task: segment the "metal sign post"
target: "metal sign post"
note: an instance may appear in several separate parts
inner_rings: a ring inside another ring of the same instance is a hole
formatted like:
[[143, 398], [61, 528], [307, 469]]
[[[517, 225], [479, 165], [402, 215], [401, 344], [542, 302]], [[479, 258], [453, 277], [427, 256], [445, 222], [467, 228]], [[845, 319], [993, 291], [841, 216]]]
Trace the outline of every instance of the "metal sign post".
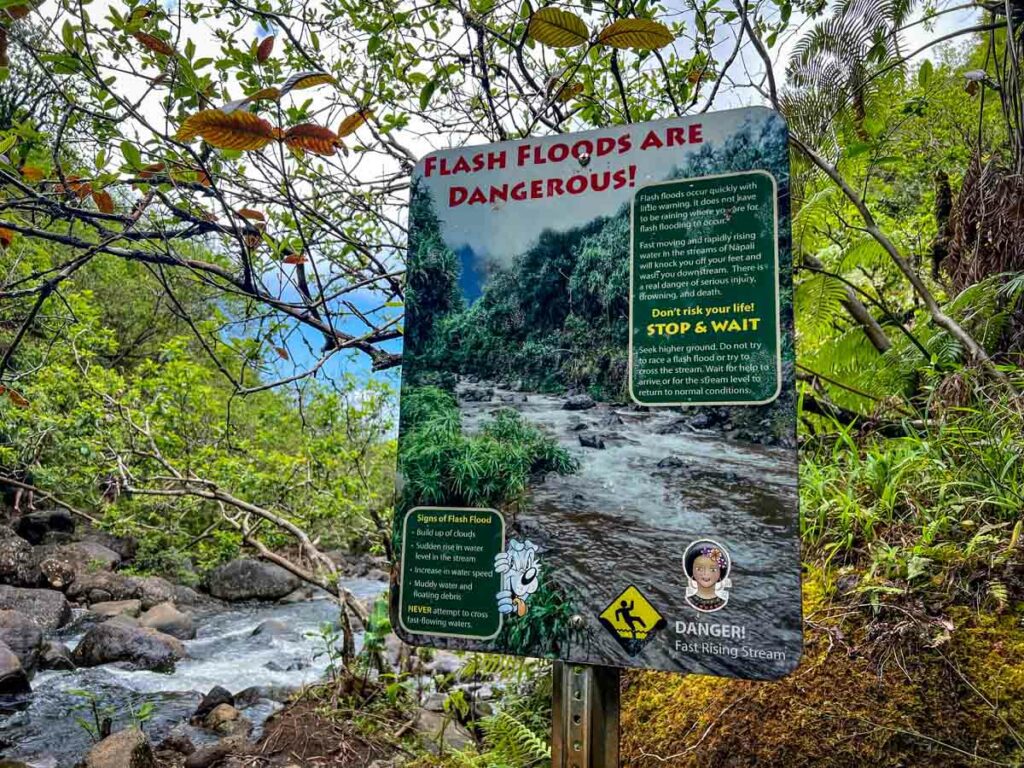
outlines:
[[619, 669], [610, 667], [572, 664], [555, 661], [553, 665], [552, 738], [552, 768], [619, 768]]

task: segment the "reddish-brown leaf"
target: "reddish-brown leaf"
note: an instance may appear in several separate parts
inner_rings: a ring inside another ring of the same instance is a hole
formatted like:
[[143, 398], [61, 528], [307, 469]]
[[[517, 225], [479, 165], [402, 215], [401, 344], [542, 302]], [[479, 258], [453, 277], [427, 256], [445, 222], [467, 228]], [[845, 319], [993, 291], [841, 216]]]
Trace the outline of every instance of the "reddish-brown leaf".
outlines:
[[289, 360], [290, 358], [287, 348], [275, 346], [274, 349], [277, 354], [281, 359], [285, 360]]
[[0, 247], [6, 248], [10, 246], [13, 241], [15, 234], [12, 230], [6, 228], [0, 227]]
[[283, 257], [282, 262], [291, 265], [299, 265], [308, 263], [308, 259], [301, 253], [289, 253]]
[[98, 210], [105, 214], [113, 214], [115, 210], [115, 206], [112, 196], [104, 190], [92, 191], [92, 198]]
[[7, 14], [12, 20], [18, 20], [27, 17], [31, 11], [31, 5], [27, 4], [20, 4], [5, 8], [3, 12]]
[[297, 73], [288, 78], [281, 88], [281, 95], [285, 94], [292, 90], [299, 90], [313, 87], [318, 85], [332, 83], [336, 82], [335, 78], [331, 75], [325, 72], [319, 71], [310, 71]]
[[369, 109], [362, 109], [355, 113], [344, 118], [339, 126], [338, 137], [344, 137], [353, 133], [361, 126], [373, 117], [373, 111]]
[[274, 47], [275, 40], [275, 36], [269, 36], [261, 41], [258, 46], [256, 56], [258, 62], [263, 63], [267, 61], [271, 55]]
[[0, 386], [0, 395], [6, 395], [14, 405], [23, 408], [29, 407], [30, 403], [23, 395], [12, 389], [4, 386]]
[[174, 56], [176, 52], [170, 44], [156, 36], [142, 31], [133, 33], [134, 38], [150, 51], [167, 56]]
[[283, 140], [288, 147], [294, 150], [308, 151], [323, 156], [331, 156], [336, 153], [337, 147], [341, 145], [340, 140], [336, 134], [328, 128], [312, 124], [301, 124], [288, 129], [285, 133]]
[[238, 215], [244, 218], [261, 222], [266, 222], [266, 217], [264, 213], [250, 208], [242, 208], [237, 211]]
[[206, 109], [187, 118], [180, 128], [176, 136], [179, 141], [190, 141], [198, 135], [215, 147], [224, 149], [247, 150], [258, 150], [265, 146], [274, 138], [274, 127], [268, 122], [249, 112], [240, 111], [227, 114], [218, 109]]
[[146, 166], [139, 172], [139, 177], [144, 179], [151, 178], [163, 172], [166, 167], [164, 163], [157, 162]]
[[91, 183], [82, 181], [78, 175], [69, 175], [65, 177], [66, 185], [62, 184], [56, 184], [55, 191], [59, 194], [69, 193], [81, 199], [83, 199], [91, 195], [93, 190]]

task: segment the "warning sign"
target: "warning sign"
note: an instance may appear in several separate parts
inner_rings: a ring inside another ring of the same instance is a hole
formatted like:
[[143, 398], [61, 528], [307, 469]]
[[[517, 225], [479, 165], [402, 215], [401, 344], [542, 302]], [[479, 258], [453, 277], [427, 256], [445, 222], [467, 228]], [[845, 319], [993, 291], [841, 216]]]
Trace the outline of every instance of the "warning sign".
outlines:
[[633, 656], [639, 653], [656, 632], [666, 626], [666, 620], [642, 594], [636, 587], [630, 586], [617, 597], [612, 602], [600, 615], [600, 621], [616, 638], [629, 655]]

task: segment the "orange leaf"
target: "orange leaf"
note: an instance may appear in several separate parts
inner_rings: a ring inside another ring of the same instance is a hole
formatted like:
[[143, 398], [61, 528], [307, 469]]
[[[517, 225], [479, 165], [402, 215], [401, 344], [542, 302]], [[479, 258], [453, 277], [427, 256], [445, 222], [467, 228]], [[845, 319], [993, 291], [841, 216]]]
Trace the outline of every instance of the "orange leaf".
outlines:
[[30, 405], [29, 401], [19, 393], [14, 390], [0, 385], [0, 395], [6, 395], [11, 401], [11, 402], [19, 407], [26, 408]]
[[6, 248], [10, 246], [13, 241], [15, 234], [12, 230], [0, 227], [0, 246]]
[[168, 56], [174, 56], [176, 52], [170, 44], [160, 38], [145, 32], [138, 31], [133, 33], [133, 37], [141, 43], [144, 47], [153, 52]]
[[108, 192], [102, 190], [92, 192], [92, 198], [98, 210], [105, 214], [113, 214], [115, 210], [114, 202], [111, 196]]
[[257, 49], [256, 58], [259, 63], [263, 63], [268, 60], [273, 50], [275, 41], [275, 36], [269, 36], [260, 42]]
[[39, 182], [46, 176], [45, 171], [39, 167], [33, 166], [26, 166], [21, 169], [22, 177], [31, 182]]
[[80, 181], [80, 177], [76, 175], [70, 175], [65, 177], [68, 186], [57, 184], [54, 190], [59, 194], [71, 193], [80, 199], [87, 197], [92, 194], [92, 184]]
[[331, 156], [335, 154], [337, 148], [341, 143], [337, 135], [328, 128], [311, 124], [302, 124], [288, 129], [284, 135], [283, 142], [290, 148], [294, 150], [308, 151], [323, 156]]
[[296, 73], [288, 78], [281, 88], [282, 96], [292, 90], [299, 90], [313, 87], [318, 85], [336, 82], [335, 78], [326, 72], [318, 71]]
[[291, 265], [300, 265], [308, 263], [308, 259], [303, 254], [297, 253], [289, 253], [282, 259], [283, 263]]
[[224, 149], [247, 150], [258, 150], [270, 142], [274, 136], [274, 127], [268, 122], [251, 113], [242, 111], [227, 114], [217, 109], [206, 109], [187, 118], [180, 128], [176, 136], [179, 141], [189, 142], [198, 135], [215, 147]]
[[206, 171], [201, 170], [197, 172], [197, 182], [201, 185], [205, 187], [212, 187], [212, 181], [209, 175]]
[[339, 126], [338, 133], [339, 137], [344, 137], [353, 133], [362, 125], [373, 117], [373, 111], [368, 109], [364, 109], [344, 118]]
[[274, 347], [275, 351], [280, 358], [284, 360], [289, 360], [290, 358], [289, 354], [287, 349], [283, 347]]
[[28, 4], [19, 4], [21, 5], [16, 5], [5, 8], [4, 11], [12, 20], [18, 20], [27, 17], [31, 11], [31, 6]]
[[238, 210], [238, 215], [244, 218], [257, 221], [264, 222], [266, 221], [266, 217], [264, 213], [250, 208], [243, 208]]

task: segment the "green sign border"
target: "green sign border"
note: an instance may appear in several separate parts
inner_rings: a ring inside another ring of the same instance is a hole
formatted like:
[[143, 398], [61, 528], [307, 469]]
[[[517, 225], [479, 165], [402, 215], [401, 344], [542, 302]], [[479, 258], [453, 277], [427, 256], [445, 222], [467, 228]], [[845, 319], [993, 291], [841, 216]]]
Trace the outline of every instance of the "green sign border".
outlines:
[[414, 513], [421, 511], [435, 511], [488, 512], [496, 515], [501, 522], [501, 547], [503, 552], [506, 545], [507, 525], [503, 514], [494, 508], [465, 508], [453, 506], [418, 506], [410, 509], [405, 513], [402, 525], [402, 538], [398, 593], [398, 606], [397, 617], [402, 630], [412, 636], [418, 635], [469, 639], [485, 641], [495, 639], [502, 631], [504, 620], [504, 615], [499, 613], [498, 629], [491, 635], [484, 636], [463, 634], [454, 632], [428, 632], [410, 629], [405, 625], [403, 616], [405, 577], [405, 562], [407, 547], [407, 529], [409, 517]]
[[[761, 169], [694, 177], [675, 179], [647, 184], [637, 188], [630, 202], [629, 312], [628, 389], [631, 399], [640, 406], [650, 407], [709, 406], [756, 406], [771, 403], [779, 397], [782, 387], [782, 325], [780, 306], [779, 223], [778, 183], [772, 173]], [[633, 331], [635, 227], [636, 197], [641, 191], [655, 187], [748, 175], [760, 174], [768, 177], [772, 184], [772, 195], [774, 236], [774, 310], [776, 333], [776, 388], [774, 394], [767, 399], [756, 401], [701, 401], [679, 402], [645, 402], [636, 397], [633, 391], [633, 373], [634, 335]]]

